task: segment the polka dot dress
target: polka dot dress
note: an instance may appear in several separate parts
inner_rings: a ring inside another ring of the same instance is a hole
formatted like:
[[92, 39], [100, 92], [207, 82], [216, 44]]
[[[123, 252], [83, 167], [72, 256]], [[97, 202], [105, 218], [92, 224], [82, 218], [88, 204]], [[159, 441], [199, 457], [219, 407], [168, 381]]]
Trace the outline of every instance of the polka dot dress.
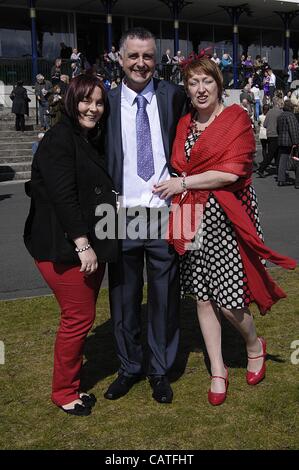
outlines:
[[[247, 279], [245, 275], [236, 237], [233, 227], [231, 223], [217, 201], [211, 193], [206, 204], [201, 225], [194, 239], [192, 250], [188, 250], [180, 259], [181, 293], [183, 297], [190, 295], [198, 300], [214, 300], [217, 305], [230, 309], [240, 309], [248, 306], [252, 299], [247, 284]], [[263, 239], [262, 229], [260, 225], [256, 193], [252, 186], [248, 186], [235, 194], [245, 208], [247, 213], [255, 225], [258, 235]], [[186, 158], [189, 159], [191, 149], [199, 135], [191, 128], [185, 146]]]

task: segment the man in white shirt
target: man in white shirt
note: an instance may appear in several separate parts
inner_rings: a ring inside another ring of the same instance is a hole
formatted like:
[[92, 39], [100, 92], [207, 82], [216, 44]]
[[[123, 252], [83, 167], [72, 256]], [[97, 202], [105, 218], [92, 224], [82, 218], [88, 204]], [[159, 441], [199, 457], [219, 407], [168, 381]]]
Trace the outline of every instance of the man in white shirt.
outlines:
[[[163, 236], [159, 237], [154, 236], [151, 231], [151, 217], [160, 210], [162, 219], [168, 221], [168, 208], [164, 201], [152, 193], [154, 184], [169, 178], [171, 171], [170, 156], [177, 123], [183, 111], [186, 97], [182, 89], [170, 83], [153, 79], [156, 63], [156, 46], [154, 36], [148, 31], [142, 28], [136, 28], [124, 34], [120, 42], [120, 54], [119, 61], [125, 74], [122, 84], [108, 93], [109, 113], [107, 125], [107, 158], [108, 170], [114, 182], [115, 188], [123, 198], [123, 205], [126, 209], [126, 238], [120, 241], [120, 254], [118, 263], [109, 266], [109, 280], [111, 311], [118, 357], [121, 364], [118, 377], [109, 387], [104, 396], [108, 399], [117, 399], [129, 392], [132, 386], [146, 374], [153, 389], [153, 398], [160, 403], [171, 403], [173, 395], [167, 374], [174, 362], [178, 345], [179, 283], [178, 258]], [[148, 294], [147, 306], [148, 326], [147, 338], [148, 346], [148, 356], [145, 368], [140, 338], [141, 332], [140, 319], [143, 290], [144, 259], [146, 259]], [[129, 230], [138, 215], [140, 230], [144, 232], [136, 240]]]
[[268, 70], [268, 74], [270, 78], [269, 83], [269, 93], [271, 100], [273, 99], [275, 90], [276, 88], [276, 76], [273, 72], [272, 69], [269, 68]]

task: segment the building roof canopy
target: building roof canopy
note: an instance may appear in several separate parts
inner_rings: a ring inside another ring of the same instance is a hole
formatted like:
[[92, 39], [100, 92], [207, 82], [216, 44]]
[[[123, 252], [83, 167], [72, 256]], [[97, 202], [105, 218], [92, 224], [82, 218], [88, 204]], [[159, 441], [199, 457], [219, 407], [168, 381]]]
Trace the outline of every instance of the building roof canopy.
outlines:
[[[192, 21], [208, 23], [229, 23], [229, 19], [227, 14], [219, 5], [232, 6], [237, 6], [245, 3], [249, 4], [250, 14], [242, 13], [238, 24], [259, 27], [270, 27], [283, 29], [283, 24], [279, 16], [274, 13], [274, 11], [289, 12], [299, 9], [299, 1], [291, 0], [249, 0], [245, 2], [241, 0], [189, 0], [193, 2], [186, 6], [181, 13], [180, 18], [184, 21]], [[123, 15], [153, 18], [164, 18], [170, 20], [169, 8], [159, 0], [118, 0], [113, 9], [114, 15]], [[36, 0], [36, 8], [45, 9], [97, 13], [105, 14], [105, 9], [101, 0], [63, 0]], [[11, 6], [28, 8], [29, 0], [0, 0], [0, 7]], [[299, 16], [292, 23], [293, 29], [299, 29]]]

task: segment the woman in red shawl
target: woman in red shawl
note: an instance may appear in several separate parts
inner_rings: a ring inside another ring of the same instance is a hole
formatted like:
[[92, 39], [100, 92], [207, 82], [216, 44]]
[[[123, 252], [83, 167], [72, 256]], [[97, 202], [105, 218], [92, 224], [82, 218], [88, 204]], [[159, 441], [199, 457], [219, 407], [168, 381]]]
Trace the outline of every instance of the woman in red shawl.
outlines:
[[257, 335], [253, 319], [248, 307], [251, 301], [255, 301], [263, 315], [274, 303], [285, 295], [268, 274], [261, 260], [265, 258], [288, 269], [295, 268], [295, 262], [272, 251], [264, 245], [259, 219], [257, 200], [255, 191], [251, 184], [252, 166], [255, 141], [248, 115], [240, 106], [235, 105], [225, 108], [222, 103], [223, 79], [218, 66], [205, 55], [188, 62], [184, 71], [184, 82], [194, 110], [179, 120], [172, 155], [172, 165], [180, 176], [157, 184], [152, 191], [163, 199], [172, 198], [172, 211], [170, 216], [169, 241], [180, 255], [182, 295], [191, 295], [196, 298], [199, 322], [211, 364], [212, 381], [208, 396], [211, 405], [219, 405], [225, 401], [228, 385], [228, 370], [223, 361], [221, 346], [221, 312], [236, 327], [245, 340], [248, 356], [246, 378], [248, 385], [257, 385], [265, 376], [266, 341]]

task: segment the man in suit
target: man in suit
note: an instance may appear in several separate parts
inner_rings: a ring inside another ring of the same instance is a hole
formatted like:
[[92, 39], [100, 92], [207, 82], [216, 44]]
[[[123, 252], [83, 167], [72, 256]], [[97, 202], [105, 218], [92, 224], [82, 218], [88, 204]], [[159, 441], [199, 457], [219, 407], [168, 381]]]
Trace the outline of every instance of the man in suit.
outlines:
[[[107, 126], [107, 134], [108, 170], [114, 182], [115, 188], [122, 196], [123, 206], [126, 210], [126, 225], [130, 225], [135, 215], [142, 214], [146, 236], [134, 239], [128, 235], [121, 242], [121, 253], [118, 263], [109, 265], [110, 298], [111, 312], [118, 356], [121, 364], [117, 378], [109, 387], [104, 396], [108, 399], [116, 399], [127, 394], [134, 384], [147, 374], [153, 390], [153, 398], [162, 403], [170, 403], [174, 396], [166, 374], [173, 364], [176, 356], [179, 337], [178, 320], [179, 310], [179, 284], [178, 261], [176, 254], [163, 237], [152, 239], [150, 235], [150, 219], [154, 212], [161, 211], [163, 220], [168, 217], [168, 207], [160, 198], [152, 193], [153, 185], [168, 178], [172, 172], [170, 164], [171, 149], [178, 121], [182, 114], [185, 106], [186, 96], [183, 89], [167, 82], [153, 79], [156, 65], [156, 48], [154, 35], [142, 28], [136, 28], [125, 33], [121, 39], [119, 62], [124, 71], [125, 77], [120, 86], [110, 91], [108, 96], [109, 104], [109, 114]], [[148, 357], [145, 365], [140, 340], [140, 321], [142, 299], [144, 262], [146, 257], [148, 292], [147, 312], [148, 318]]]

